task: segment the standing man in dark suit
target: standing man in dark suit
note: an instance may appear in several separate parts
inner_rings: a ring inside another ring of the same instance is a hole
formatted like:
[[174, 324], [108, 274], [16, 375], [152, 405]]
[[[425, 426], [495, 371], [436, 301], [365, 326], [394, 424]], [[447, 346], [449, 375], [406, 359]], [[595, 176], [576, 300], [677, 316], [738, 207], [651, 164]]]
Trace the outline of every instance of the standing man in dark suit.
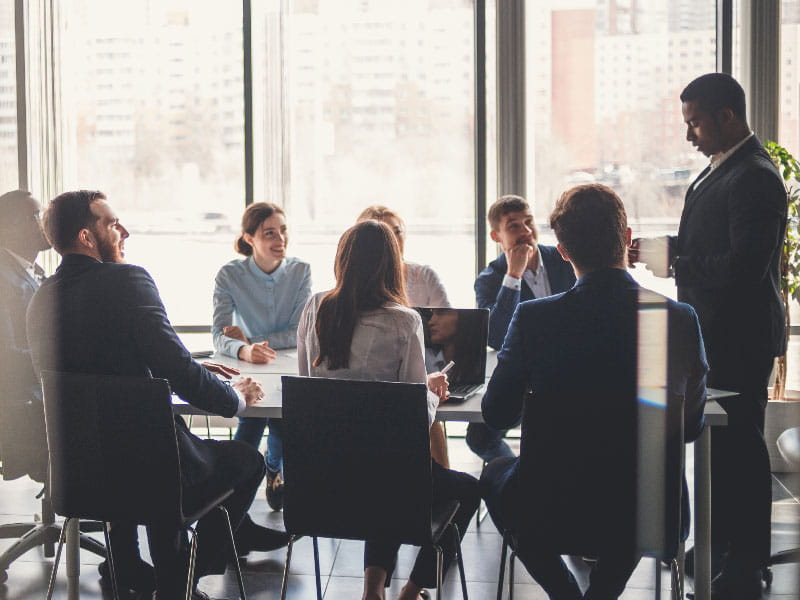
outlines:
[[784, 310], [780, 292], [779, 266], [787, 218], [787, 197], [783, 181], [761, 142], [750, 130], [746, 118], [745, 93], [731, 76], [714, 72], [693, 80], [680, 95], [687, 140], [712, 161], [688, 189], [677, 237], [669, 238], [660, 257], [651, 250], [653, 243], [643, 240], [639, 243], [639, 259], [658, 275], [668, 269], [675, 277], [679, 299], [693, 306], [699, 317], [710, 363], [709, 386], [739, 392], [739, 397], [719, 401], [729, 416], [728, 427], [712, 430], [712, 571], [722, 570], [712, 583], [712, 598], [749, 600], [761, 597], [760, 571], [770, 557], [771, 487], [769, 456], [763, 436], [768, 382], [775, 358], [785, 352], [786, 344]]
[[[656, 332], [640, 342], [666, 348], [666, 391], [671, 398], [684, 397], [684, 440], [693, 441], [702, 431], [707, 366], [697, 316], [692, 308], [640, 288], [626, 271], [630, 235], [623, 203], [610, 188], [596, 184], [575, 187], [562, 194], [549, 220], [558, 240], [558, 252], [574, 268], [578, 282], [566, 292], [522, 303], [517, 307], [482, 402], [483, 417], [490, 426], [500, 429], [520, 421], [523, 413], [556, 420], [523, 423], [521, 456], [498, 458], [485, 467], [481, 480], [482, 493], [497, 528], [519, 534], [518, 557], [552, 600], [613, 600], [621, 594], [639, 558], [634, 542], [636, 464], [637, 400], [642, 383], [638, 381], [640, 302], [657, 303], [666, 309], [666, 331]], [[595, 540], [598, 560], [591, 574], [589, 588], [584, 596], [556, 549], [572, 537]], [[553, 477], [542, 466], [548, 464], [547, 453], [559, 453], [559, 465], [574, 465], [570, 472]], [[572, 430], [569, 415], [578, 413], [588, 430]], [[581, 449], [571, 450], [570, 435], [585, 441]], [[558, 494], [542, 487], [557, 483]], [[586, 453], [586, 445], [591, 444], [594, 452]], [[683, 533], [688, 536], [688, 518]], [[542, 438], [555, 438], [544, 444]]]
[[39, 252], [50, 247], [42, 231], [39, 217], [40, 205], [28, 192], [17, 190], [0, 195], [0, 405], [2, 409], [2, 425], [0, 429], [0, 453], [3, 463], [3, 477], [8, 480], [27, 475], [39, 482], [45, 482], [48, 460], [40, 382], [34, 372], [26, 334], [25, 317], [28, 305], [43, 278], [43, 269], [35, 262]]
[[[150, 376], [167, 379], [173, 392], [191, 404], [216, 415], [234, 416], [263, 396], [261, 385], [249, 378], [241, 378], [228, 387], [213, 374], [231, 375], [236, 373], [211, 363], [201, 366], [193, 360], [172, 329], [152, 277], [142, 268], [123, 263], [125, 241], [129, 234], [117, 218], [101, 192], [79, 191], [64, 193], [51, 201], [44, 218], [44, 228], [51, 243], [63, 258], [58, 269], [33, 296], [28, 312], [28, 335], [35, 369], [115, 375]], [[286, 534], [255, 525], [246, 514], [265, 472], [263, 459], [257, 451], [243, 443], [202, 440], [190, 433], [182, 418], [175, 417], [184, 498], [201, 500], [215, 497], [220, 491], [232, 488], [234, 493], [223, 503], [230, 515], [240, 552], [275, 549], [288, 543]], [[157, 600], [172, 600], [183, 597], [188, 565], [188, 541], [186, 532], [169, 523], [149, 523], [148, 536], [155, 569]], [[223, 519], [214, 511], [198, 523], [197, 577], [224, 571], [227, 535]], [[115, 537], [136, 538], [134, 523], [112, 523], [112, 545]], [[205, 594], [193, 589], [193, 598], [205, 598]]]
[[[498, 351], [501, 347], [514, 311], [520, 302], [559, 293], [568, 290], [575, 282], [575, 276], [569, 264], [562, 260], [555, 247], [539, 245], [537, 230], [529, 205], [525, 199], [516, 195], [504, 195], [494, 202], [487, 214], [491, 238], [501, 246], [503, 253], [483, 270], [476, 279], [474, 286], [478, 308], [490, 308], [488, 344]], [[466, 441], [471, 450], [487, 462], [501, 456], [514, 456], [513, 452], [503, 439], [508, 430], [495, 430], [483, 423], [470, 423], [467, 428]]]

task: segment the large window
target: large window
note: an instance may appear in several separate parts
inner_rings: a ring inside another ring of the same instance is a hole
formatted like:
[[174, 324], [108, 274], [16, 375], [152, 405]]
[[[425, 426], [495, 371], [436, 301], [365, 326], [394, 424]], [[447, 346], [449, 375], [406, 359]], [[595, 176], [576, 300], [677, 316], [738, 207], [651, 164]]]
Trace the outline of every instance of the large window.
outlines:
[[16, 89], [14, 0], [0, 0], [0, 194], [18, 188], [17, 137], [17, 126]]
[[[676, 232], [686, 188], [708, 161], [686, 142], [679, 95], [684, 86], [696, 76], [715, 70], [715, 0], [684, 2], [618, 0], [561, 2], [555, 1], [526, 3], [528, 154], [528, 195], [535, 204], [535, 214], [546, 243], [554, 240], [545, 226], [558, 195], [573, 184], [598, 181], [615, 189], [623, 200], [635, 235], [653, 235]], [[634, 274], [650, 287], [672, 294], [672, 281], [652, 279], [640, 268]]]
[[64, 187], [104, 190], [132, 236], [126, 244], [126, 260], [144, 266], [154, 275], [172, 319], [177, 323], [210, 323], [214, 273], [233, 256], [233, 236], [244, 205], [242, 16], [240, 3], [181, 0], [144, 0], [133, 2], [98, 0], [65, 0], [62, 10], [64, 25], [61, 43], [61, 76], [65, 126]]
[[800, 155], [800, 0], [784, 0], [781, 5], [780, 89], [779, 137], [777, 141], [796, 156]]
[[[307, 0], [257, 8], [253, 18], [256, 179], [256, 200], [282, 200], [288, 211], [291, 239], [289, 252], [311, 263], [315, 289], [327, 289], [333, 281], [333, 258], [338, 238], [368, 204], [383, 204], [397, 211], [407, 223], [406, 260], [432, 265], [439, 273], [454, 305], [474, 306], [472, 284], [474, 277], [474, 95], [473, 6], [470, 0], [387, 2], [383, 0], [344, 0], [333, 2]], [[282, 121], [274, 112], [282, 109]]]

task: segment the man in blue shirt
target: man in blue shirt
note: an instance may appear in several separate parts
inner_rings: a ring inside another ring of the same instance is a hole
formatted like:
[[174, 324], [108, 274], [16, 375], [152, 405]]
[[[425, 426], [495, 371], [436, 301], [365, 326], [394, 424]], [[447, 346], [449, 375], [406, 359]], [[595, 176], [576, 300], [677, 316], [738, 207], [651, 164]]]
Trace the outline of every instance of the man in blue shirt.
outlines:
[[[512, 315], [520, 302], [566, 291], [575, 283], [575, 277], [570, 264], [562, 260], [555, 247], [539, 245], [536, 227], [529, 205], [525, 199], [516, 195], [503, 195], [491, 206], [487, 215], [491, 230], [491, 238], [501, 246], [503, 253], [480, 273], [474, 284], [478, 308], [490, 308], [488, 343], [493, 348], [499, 350], [505, 337]], [[469, 423], [466, 435], [467, 446], [486, 462], [501, 456], [514, 456], [513, 452], [503, 439], [508, 430], [495, 430], [483, 423]]]
[[[702, 432], [707, 365], [698, 320], [693, 308], [640, 288], [626, 271], [630, 232], [622, 202], [610, 188], [594, 184], [575, 187], [563, 194], [549, 220], [559, 242], [557, 251], [572, 265], [578, 278], [573, 288], [560, 294], [519, 304], [515, 312], [482, 403], [482, 415], [489, 426], [500, 429], [519, 422], [525, 412], [520, 457], [497, 458], [485, 468], [481, 480], [483, 497], [498, 528], [518, 535], [517, 555], [552, 600], [612, 600], [621, 594], [640, 557], [634, 543], [636, 456], [638, 374], [658, 372], [640, 367], [640, 344], [649, 344], [659, 352], [666, 346], [666, 398], [684, 397], [684, 436], [690, 442]], [[599, 559], [591, 574], [589, 588], [584, 596], [560, 555], [566, 540], [591, 541]], [[662, 340], [652, 333], [640, 340], [640, 301], [663, 305], [666, 325]], [[553, 472], [547, 469], [553, 462], [571, 467]], [[684, 520], [683, 534], [688, 534], [688, 519]]]

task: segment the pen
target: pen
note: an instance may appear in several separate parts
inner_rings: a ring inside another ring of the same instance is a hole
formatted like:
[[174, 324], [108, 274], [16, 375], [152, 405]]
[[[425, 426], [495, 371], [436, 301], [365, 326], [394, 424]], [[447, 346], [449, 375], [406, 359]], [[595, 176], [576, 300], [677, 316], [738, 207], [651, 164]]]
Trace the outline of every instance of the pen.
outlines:
[[455, 362], [451, 360], [440, 372], [442, 374], [446, 374], [455, 364]]

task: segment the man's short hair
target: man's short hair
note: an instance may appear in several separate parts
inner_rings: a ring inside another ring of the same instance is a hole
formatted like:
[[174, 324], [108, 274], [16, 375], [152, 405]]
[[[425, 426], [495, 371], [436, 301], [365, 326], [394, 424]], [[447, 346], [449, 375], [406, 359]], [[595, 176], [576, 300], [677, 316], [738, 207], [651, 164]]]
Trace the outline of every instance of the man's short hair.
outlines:
[[106, 195], [99, 191], [79, 190], [60, 194], [49, 203], [43, 218], [43, 227], [46, 235], [52, 246], [60, 255], [73, 246], [81, 229], [89, 228], [99, 219], [91, 211], [91, 205], [95, 200], [106, 199]]
[[500, 197], [492, 204], [488, 211], [487, 216], [488, 221], [492, 230], [498, 230], [502, 219], [505, 215], [514, 212], [530, 211], [530, 206], [526, 200], [521, 196], [512, 194], [508, 194]]
[[574, 187], [564, 192], [558, 200], [550, 218], [550, 224], [560, 244], [567, 253], [574, 264], [580, 268], [593, 270], [599, 268], [617, 266], [624, 264], [627, 241], [627, 218], [623, 203], [614, 191], [608, 187], [600, 184], [587, 184]]
[[21, 190], [15, 190], [0, 195], [0, 243], [1, 245], [6, 232], [16, 227], [20, 220], [30, 218], [31, 214], [31, 202], [32, 196], [29, 192]]
[[700, 110], [715, 115], [720, 109], [729, 108], [739, 120], [746, 122], [746, 105], [745, 92], [739, 83], [730, 75], [722, 73], [708, 73], [697, 78], [690, 82], [682, 92], [679, 99], [683, 102], [697, 101]]

